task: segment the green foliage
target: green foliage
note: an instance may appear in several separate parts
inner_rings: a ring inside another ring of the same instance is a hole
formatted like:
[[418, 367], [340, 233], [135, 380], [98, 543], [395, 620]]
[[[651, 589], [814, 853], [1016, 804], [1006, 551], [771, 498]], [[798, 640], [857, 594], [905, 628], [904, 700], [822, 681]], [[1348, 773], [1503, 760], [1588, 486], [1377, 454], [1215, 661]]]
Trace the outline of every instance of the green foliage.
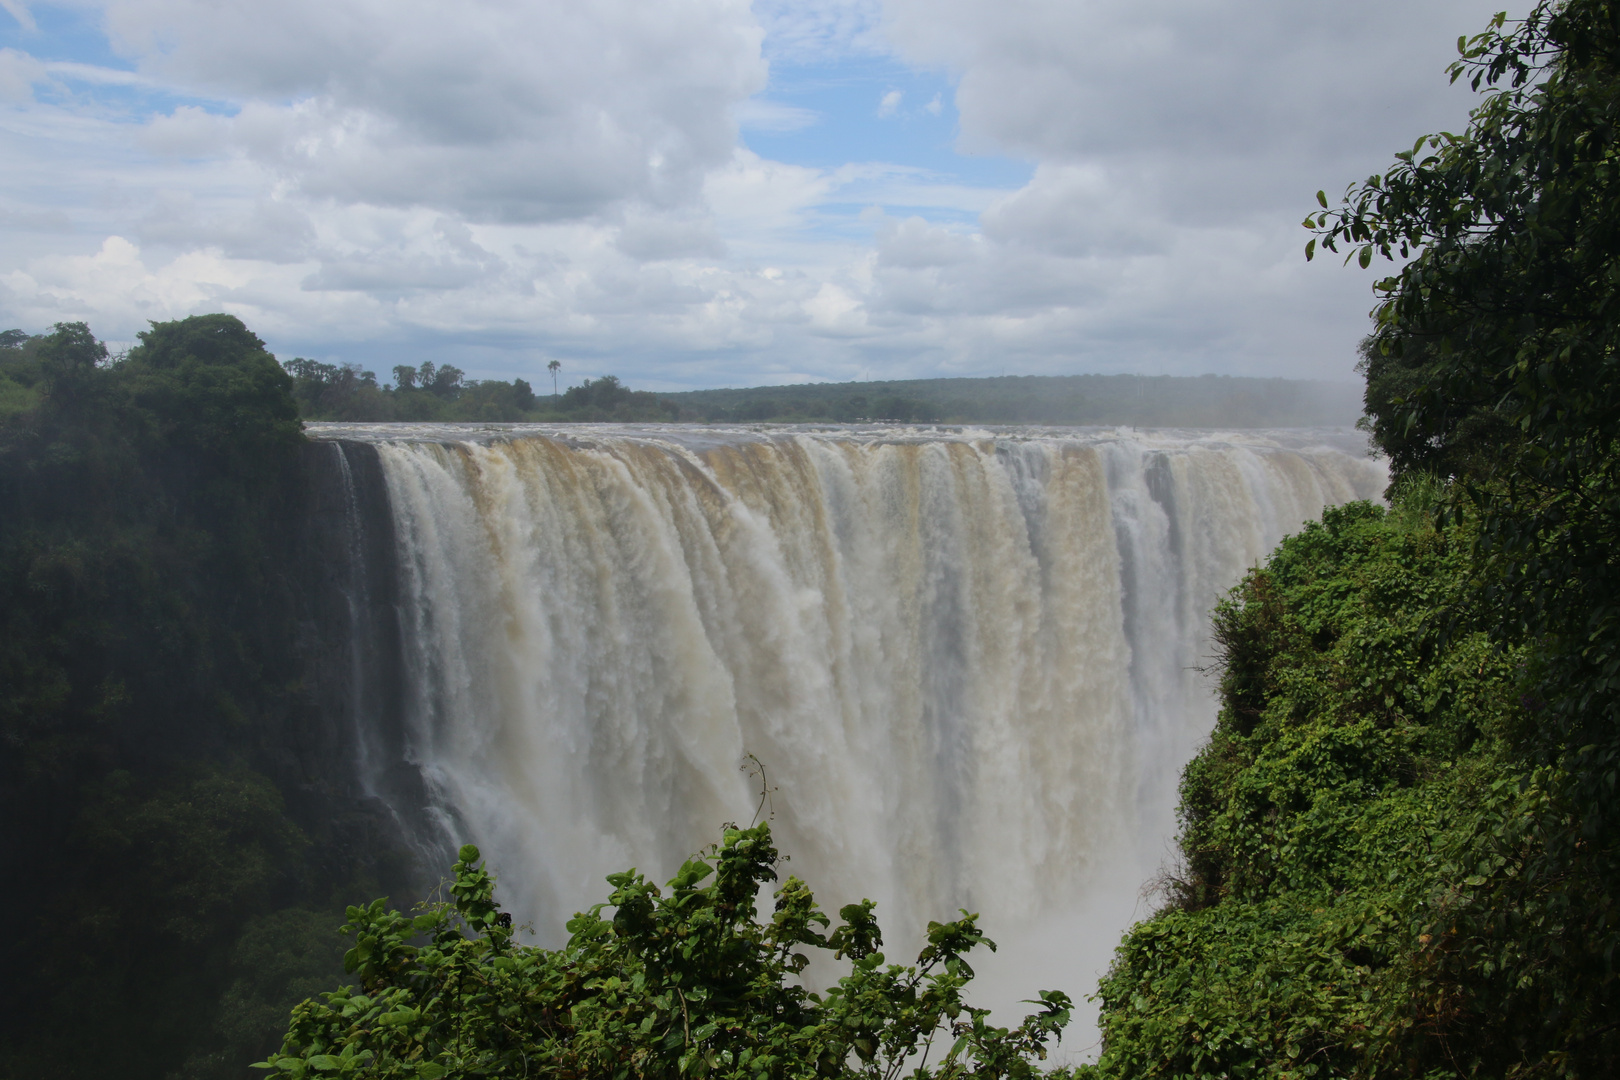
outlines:
[[[722, 842], [686, 862], [664, 891], [633, 871], [611, 875], [609, 900], [569, 921], [570, 941], [556, 952], [518, 945], [509, 916], [499, 912], [477, 848], [463, 847], [450, 890], [454, 904], [434, 904], [413, 919], [377, 903], [349, 909], [346, 930], [355, 940], [344, 961], [360, 987], [339, 989], [295, 1008], [284, 1047], [261, 1066], [285, 1077], [489, 1077], [736, 1078], [933, 1076], [1030, 1077], [1069, 1019], [1069, 1001], [1061, 992], [1041, 992], [1037, 1011], [1011, 1031], [989, 1025], [986, 1011], [966, 1006], [961, 993], [973, 974], [965, 955], [987, 941], [973, 916], [928, 927], [928, 943], [912, 967], [885, 963], [871, 901], [843, 908], [843, 923], [832, 931], [803, 882], [791, 877], [775, 892], [774, 910], [764, 919], [756, 909], [760, 888], [775, 879], [778, 857], [767, 826], [725, 829]], [[823, 995], [809, 992], [797, 982], [813, 949], [849, 959], [849, 973]]]
[[1573, 771], [1586, 786], [1593, 829], [1609, 829], [1617, 812], [1611, 792], [1620, 778], [1620, 570], [1612, 538], [1620, 533], [1620, 161], [1614, 146], [1620, 123], [1620, 6], [1609, 0], [1543, 1], [1520, 23], [1498, 16], [1484, 33], [1463, 41], [1451, 75], [1487, 92], [1465, 132], [1420, 138], [1389, 172], [1350, 189], [1342, 208], [1313, 213], [1307, 221], [1329, 250], [1345, 243], [1364, 266], [1375, 256], [1412, 260], [1378, 283], [1377, 328], [1368, 349], [1368, 405], [1374, 432], [1400, 471], [1422, 467], [1463, 479], [1456, 492], [1481, 512], [1481, 553], [1493, 563], [1502, 622], [1548, 640], [1549, 685], [1557, 685], [1542, 753], [1549, 758], [1588, 744], [1595, 748]]
[[867, 383], [819, 384], [658, 394], [631, 390], [613, 375], [586, 380], [558, 395], [537, 398], [527, 381], [469, 380], [453, 365], [394, 366], [392, 385], [379, 386], [376, 374], [353, 365], [333, 365], [295, 357], [284, 366], [293, 377], [300, 413], [305, 419], [352, 421], [645, 422], [833, 422], [1103, 424], [1210, 427], [1349, 425], [1356, 415], [1351, 395], [1335, 384], [1278, 379], [1102, 376], [963, 378]]
[[1605, 926], [1614, 894], [1603, 845], [1579, 841], [1557, 771], [1526, 760], [1519, 748], [1536, 738], [1547, 704], [1534, 693], [1536, 643], [1504, 640], [1478, 569], [1472, 522], [1435, 526], [1432, 511], [1444, 490], [1420, 478], [1403, 483], [1391, 512], [1364, 503], [1339, 507], [1288, 540], [1216, 609], [1222, 712], [1209, 743], [1183, 774], [1181, 866], [1164, 881], [1167, 909], [1129, 933], [1101, 990], [1105, 1049], [1092, 1076], [1213, 1076], [1612, 1075], [1617, 1054]]
[[[1400, 951], [1408, 917], [1389, 875], [1409, 867], [1412, 842], [1433, 832], [1444, 798], [1432, 777], [1446, 777], [1460, 750], [1480, 737], [1475, 714], [1464, 703], [1484, 697], [1499, 712], [1511, 684], [1510, 658], [1482, 654], [1476, 635], [1440, 644], [1435, 612], [1458, 600], [1459, 565], [1467, 546], [1431, 529], [1398, 530], [1377, 506], [1355, 504], [1333, 510], [1282, 545], [1265, 567], [1255, 570], [1216, 611], [1216, 639], [1222, 651], [1222, 715], [1209, 745], [1186, 769], [1181, 796], [1183, 871], [1166, 883], [1171, 907], [1129, 934], [1101, 991], [1106, 1048], [1097, 1069], [1110, 1076], [1355, 1074], [1382, 1004], [1378, 990]], [[1489, 660], [1490, 677], [1482, 680], [1468, 666]]]
[[566, 390], [547, 418], [605, 422], [667, 421], [678, 417], [675, 408], [651, 392], [629, 390], [615, 376], [610, 375], [594, 380], [587, 379], [581, 384]]
[[1498, 462], [1521, 442], [1519, 429], [1499, 409], [1455, 407], [1414, 417], [1401, 407], [1444, 377], [1451, 358], [1441, 353], [1437, 341], [1411, 341], [1399, 350], [1385, 351], [1378, 336], [1370, 335], [1360, 343], [1358, 370], [1366, 377], [1365, 416], [1357, 423], [1389, 460], [1392, 475], [1397, 478], [1417, 473], [1446, 478], [1491, 476]]
[[378, 387], [376, 374], [351, 364], [339, 366], [295, 357], [284, 366], [294, 380], [294, 394], [305, 419], [352, 421], [450, 421], [509, 422], [532, 421], [628, 421], [669, 420], [675, 412], [651, 393], [628, 390], [612, 375], [570, 389], [560, 398], [538, 399], [527, 380], [467, 380], [462, 370], [452, 365], [394, 366], [394, 385]]
[[[218, 314], [153, 325], [126, 357], [113, 358], [84, 324], [63, 324], [40, 336], [0, 335], [0, 373], [27, 392], [22, 407], [0, 416], [0, 820], [0, 862], [25, 869], [29, 887], [4, 891], [0, 914], [12, 931], [0, 943], [0, 1076], [102, 1076], [113, 1066], [131, 1077], [236, 1075], [267, 1048], [263, 1008], [279, 1011], [304, 994], [251, 979], [232, 964], [248, 934], [284, 909], [323, 909], [366, 855], [333, 873], [332, 790], [342, 763], [318, 760], [305, 692], [298, 568], [304, 447], [289, 377], [238, 319]], [[286, 957], [304, 978], [330, 979], [337, 962], [307, 948]], [[233, 985], [240, 1001], [260, 1003], [257, 1021], [224, 1012], [220, 999]]]
[[44, 338], [35, 353], [40, 379], [46, 394], [51, 401], [66, 409], [84, 408], [93, 394], [96, 368], [109, 358], [105, 346], [94, 337], [83, 323], [57, 324], [54, 333]]
[[284, 367], [293, 380], [294, 393], [301, 416], [308, 419], [359, 421], [394, 419], [394, 411], [384, 391], [378, 386], [376, 374], [353, 364], [336, 365], [300, 358], [285, 362]]
[[0, 423], [16, 413], [24, 412], [37, 406], [43, 393], [37, 350], [43, 339], [15, 329], [0, 332]]
[[117, 368], [130, 408], [124, 415], [150, 426], [142, 440], [162, 446], [166, 466], [173, 472], [191, 472], [200, 481], [198, 493], [218, 504], [263, 496], [271, 486], [285, 482], [303, 437], [296, 407], [290, 399], [291, 381], [257, 337], [232, 315], [204, 315], [156, 325], [137, 335], [140, 342]]
[[231, 950], [227, 965], [231, 978], [219, 1001], [214, 1027], [216, 1035], [214, 1046], [207, 1051], [209, 1069], [193, 1069], [197, 1074], [220, 1073], [237, 1077], [247, 1075], [243, 1065], [265, 1057], [280, 1047], [291, 1010], [298, 1004], [327, 990], [342, 970], [346, 939], [332, 926], [333, 916], [328, 911], [289, 907], [255, 917], [247, 923]]
[[178, 947], [195, 946], [264, 906], [273, 890], [278, 870], [308, 841], [284, 815], [281, 794], [262, 776], [247, 771], [234, 775], [204, 767], [194, 766], [158, 785], [144, 784], [129, 771], [115, 771], [85, 792], [77, 838], [97, 865], [125, 882], [131, 894], [121, 897], [87, 897], [82, 932], [102, 938], [100, 946], [113, 948], [139, 935], [158, 934]]
[[[1615, 958], [1620, 951], [1620, 558], [1620, 317], [1620, 5], [1608, 0], [1543, 0], [1520, 22], [1498, 15], [1483, 33], [1461, 40], [1451, 75], [1485, 94], [1465, 131], [1423, 137], [1386, 172], [1351, 187], [1338, 209], [1322, 193], [1306, 223], [1322, 246], [1368, 266], [1376, 256], [1401, 264], [1377, 283], [1376, 329], [1363, 348], [1368, 428], [1402, 484], [1420, 475], [1453, 480], [1443, 500], [1446, 517], [1471, 521], [1469, 559], [1457, 576], [1467, 597], [1434, 616], [1443, 634], [1414, 671], [1433, 672], [1466, 626], [1484, 627], [1498, 650], [1522, 655], [1518, 718], [1469, 705], [1502, 748], [1458, 756], [1439, 816], [1391, 864], [1407, 889], [1392, 892], [1410, 936], [1395, 949], [1372, 999], [1386, 1002], [1361, 1059], [1368, 1070], [1612, 1075], [1620, 1066]], [[1281, 639], [1246, 639], [1229, 657], [1227, 707], [1234, 718], [1271, 693], [1271, 659], [1287, 650]], [[1187, 833], [1193, 890], [1205, 889], [1220, 910], [1225, 882], [1196, 870], [1208, 830], [1192, 805]], [[1221, 784], [1251, 775], [1243, 760]], [[1208, 853], [1216, 870], [1225, 865], [1217, 842]]]

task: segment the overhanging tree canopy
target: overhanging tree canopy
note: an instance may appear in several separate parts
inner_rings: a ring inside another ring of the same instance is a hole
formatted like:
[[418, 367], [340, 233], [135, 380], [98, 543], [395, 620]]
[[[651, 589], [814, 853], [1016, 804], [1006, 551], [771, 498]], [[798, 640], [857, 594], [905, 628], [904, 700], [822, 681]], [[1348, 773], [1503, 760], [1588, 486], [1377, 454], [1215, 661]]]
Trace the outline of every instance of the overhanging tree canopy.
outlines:
[[[1499, 570], [1504, 613], [1533, 635], [1560, 640], [1563, 683], [1580, 688], [1561, 715], [1558, 743], [1613, 737], [1613, 705], [1620, 692], [1620, 586], [1614, 539], [1620, 531], [1620, 142], [1620, 5], [1610, 0], [1544, 0], [1520, 23], [1498, 15], [1484, 33], [1458, 41], [1461, 54], [1450, 75], [1487, 92], [1465, 132], [1422, 137], [1388, 172], [1351, 187], [1340, 207], [1313, 212], [1305, 221], [1318, 235], [1306, 249], [1344, 250], [1365, 268], [1377, 257], [1405, 263], [1377, 283], [1376, 329], [1367, 349], [1372, 428], [1398, 471], [1419, 468], [1457, 475], [1482, 515], [1481, 546]], [[1615, 756], [1587, 763], [1612, 778]]]

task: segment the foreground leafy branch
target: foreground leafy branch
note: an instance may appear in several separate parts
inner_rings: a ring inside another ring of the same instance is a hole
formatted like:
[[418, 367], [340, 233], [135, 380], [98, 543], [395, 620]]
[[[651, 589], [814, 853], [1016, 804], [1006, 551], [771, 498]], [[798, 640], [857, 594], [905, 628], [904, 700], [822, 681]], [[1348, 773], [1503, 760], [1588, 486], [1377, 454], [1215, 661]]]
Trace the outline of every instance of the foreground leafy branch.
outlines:
[[[856, 1077], [1029, 1077], [1070, 1019], [1070, 1000], [1060, 992], [1040, 992], [1037, 1011], [1015, 1029], [996, 1028], [961, 996], [973, 973], [965, 955], [988, 941], [972, 916], [928, 926], [928, 943], [913, 966], [886, 964], [871, 900], [844, 907], [834, 930], [803, 882], [791, 876], [775, 893], [774, 910], [763, 919], [756, 908], [760, 888], [775, 879], [778, 856], [767, 825], [726, 829], [720, 844], [687, 861], [663, 890], [632, 870], [611, 876], [609, 901], [571, 919], [567, 945], [556, 951], [516, 944], [511, 917], [496, 908], [493, 879], [473, 845], [462, 848], [447, 902], [412, 918], [375, 903], [349, 909], [347, 969], [359, 982], [296, 1007], [284, 1047], [259, 1066], [285, 1077], [417, 1078], [465, 1077], [738, 1078]], [[817, 949], [849, 962], [849, 973], [819, 996], [797, 981]]]

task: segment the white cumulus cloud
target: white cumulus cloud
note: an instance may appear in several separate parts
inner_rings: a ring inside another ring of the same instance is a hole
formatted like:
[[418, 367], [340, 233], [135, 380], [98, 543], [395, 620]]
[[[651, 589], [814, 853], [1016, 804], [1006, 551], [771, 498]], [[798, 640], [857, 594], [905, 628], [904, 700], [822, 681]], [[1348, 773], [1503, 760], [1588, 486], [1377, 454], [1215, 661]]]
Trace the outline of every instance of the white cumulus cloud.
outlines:
[[[1370, 302], [1368, 274], [1303, 261], [1301, 219], [1313, 196], [1379, 169], [1422, 131], [1463, 125], [1471, 98], [1442, 75], [1457, 35], [1479, 28], [1495, 6], [1480, 0], [1372, 1], [1350, 6], [1282, 0], [704, 0], [295, 0], [257, 5], [198, 0], [86, 0], [124, 66], [36, 50], [32, 34], [0, 53], [0, 328], [83, 318], [105, 337], [127, 341], [149, 320], [222, 309], [238, 313], [280, 352], [358, 360], [385, 372], [392, 363], [450, 359], [476, 376], [531, 377], [557, 357], [571, 378], [615, 372], [637, 386], [735, 385], [789, 379], [1125, 370], [1347, 376]], [[777, 160], [748, 146], [786, 147]]]
[[442, 3], [435, 0], [290, 0], [272, 5], [222, 5], [205, 0], [110, 0], [105, 16], [113, 44], [147, 73], [194, 93], [245, 104], [227, 124], [208, 127], [185, 106], [153, 122], [151, 140], [193, 151], [210, 137], [220, 153], [242, 152], [309, 197], [391, 206], [425, 205], [483, 220], [538, 221], [591, 216], [633, 200], [669, 207], [691, 203], [708, 171], [728, 160], [737, 137], [733, 109], [765, 86], [760, 31], [743, 0], [674, 0], [653, 5], [625, 0]]

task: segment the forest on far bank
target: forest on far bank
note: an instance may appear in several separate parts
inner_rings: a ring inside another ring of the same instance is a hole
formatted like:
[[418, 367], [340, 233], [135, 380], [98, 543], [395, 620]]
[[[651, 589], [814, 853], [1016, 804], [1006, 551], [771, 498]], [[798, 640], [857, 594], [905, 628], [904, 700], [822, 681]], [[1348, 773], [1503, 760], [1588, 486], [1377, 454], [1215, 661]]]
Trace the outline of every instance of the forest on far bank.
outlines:
[[537, 394], [527, 380], [472, 380], [452, 364], [395, 365], [391, 382], [380, 382], [377, 373], [357, 367], [296, 358], [285, 363], [303, 419], [338, 421], [825, 423], [945, 423], [1230, 428], [1351, 426], [1361, 414], [1358, 385], [1352, 383], [1206, 375], [1196, 377], [1116, 375], [1018, 376], [825, 383], [661, 393], [631, 389], [613, 375], [586, 380], [559, 393]]

